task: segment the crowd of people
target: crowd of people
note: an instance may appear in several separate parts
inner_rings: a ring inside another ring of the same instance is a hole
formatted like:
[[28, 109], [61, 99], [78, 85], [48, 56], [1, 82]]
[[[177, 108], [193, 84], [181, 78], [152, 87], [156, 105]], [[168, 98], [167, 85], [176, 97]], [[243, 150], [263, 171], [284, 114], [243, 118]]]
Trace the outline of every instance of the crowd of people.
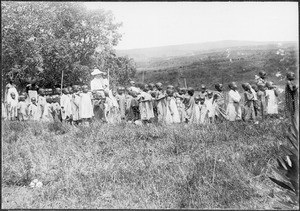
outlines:
[[[137, 124], [164, 123], [165, 124], [180, 123], [197, 124], [211, 124], [226, 121], [251, 121], [256, 124], [266, 118], [266, 116], [277, 117], [278, 113], [278, 91], [271, 81], [266, 81], [266, 72], [260, 71], [255, 84], [243, 83], [241, 87], [244, 89], [243, 95], [239, 93], [237, 85], [234, 81], [228, 85], [229, 89], [228, 93], [224, 95], [223, 84], [215, 84], [215, 91], [207, 90], [206, 86], [202, 84], [200, 93], [196, 93], [193, 88], [176, 87], [169, 85], [164, 89], [162, 83], [136, 84], [133, 80], [128, 87], [119, 87], [115, 90], [109, 90], [109, 84], [107, 79], [102, 77], [106, 73], [96, 70], [92, 73], [95, 77], [89, 86], [84, 84], [83, 86], [75, 85], [63, 88], [49, 89], [39, 88], [35, 83], [29, 84], [24, 92], [19, 93], [11, 81], [6, 87], [6, 97], [5, 102], [2, 102], [2, 119], [14, 121], [25, 121], [29, 120], [46, 122], [57, 121], [67, 122], [74, 125], [83, 124], [88, 124], [94, 121], [100, 121], [108, 123], [118, 123], [124, 121]], [[296, 111], [298, 100], [297, 92], [298, 86], [294, 83], [295, 75], [292, 71], [287, 74], [287, 82], [285, 90], [285, 98], [286, 102], [285, 109], [288, 116], [294, 116]]]

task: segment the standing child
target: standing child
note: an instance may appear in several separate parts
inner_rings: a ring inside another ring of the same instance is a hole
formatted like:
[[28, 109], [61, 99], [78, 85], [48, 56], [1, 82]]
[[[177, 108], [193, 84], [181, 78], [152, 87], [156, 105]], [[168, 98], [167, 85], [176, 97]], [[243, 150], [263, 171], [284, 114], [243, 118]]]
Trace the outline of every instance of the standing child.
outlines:
[[228, 120], [231, 121], [241, 120], [241, 107], [240, 105], [241, 97], [237, 90], [237, 86], [235, 82], [232, 82], [229, 84], [229, 88], [230, 90], [228, 94], [228, 104], [226, 114], [227, 112]]
[[71, 99], [69, 97], [69, 89], [67, 88], [63, 88], [62, 92], [63, 94], [61, 95], [60, 102], [62, 116], [62, 120], [64, 121], [68, 121], [70, 119], [72, 111], [71, 110]]
[[125, 90], [125, 88], [124, 87], [120, 87], [116, 90], [118, 91], [118, 95], [116, 97], [117, 101], [119, 105], [120, 112], [121, 118], [121, 120], [125, 120], [126, 103]]
[[186, 105], [185, 106], [186, 122], [190, 124], [192, 124], [197, 123], [196, 114], [195, 100], [194, 95], [194, 89], [191, 87], [190, 86], [187, 90], [187, 95], [185, 96], [183, 96], [184, 101], [182, 102]]
[[244, 83], [243, 82], [242, 87], [244, 90], [244, 121], [248, 121], [251, 120], [255, 121], [256, 119], [254, 107], [254, 96], [250, 88], [251, 88], [250, 84], [248, 83]]
[[85, 85], [83, 86], [82, 87], [83, 93], [81, 93], [79, 94], [80, 98], [79, 107], [79, 115], [84, 125], [90, 124], [89, 123], [89, 122], [94, 115], [93, 112], [92, 100], [90, 99], [92, 98], [90, 93], [88, 91], [88, 87], [89, 86]]
[[275, 87], [272, 82], [267, 82], [266, 85], [267, 88], [266, 93], [266, 107], [267, 115], [270, 115], [270, 117], [276, 117], [278, 114], [278, 104], [277, 100], [278, 94], [277, 89], [276, 91]]
[[45, 90], [42, 88], [41, 87], [38, 91], [37, 101], [39, 112], [41, 115], [41, 119], [42, 117], [44, 114], [43, 114], [45, 111], [46, 100], [45, 95]]
[[72, 119], [72, 123], [77, 125], [78, 124], [80, 120], [79, 115], [79, 105], [80, 101], [79, 92], [79, 86], [77, 85], [73, 85], [73, 93], [71, 97], [71, 107]]
[[146, 83], [142, 88], [142, 92], [137, 96], [137, 99], [139, 103], [139, 108], [141, 121], [145, 124], [150, 123], [150, 120], [155, 117], [154, 116], [153, 108], [152, 97], [148, 92], [149, 91], [148, 86]]
[[16, 120], [18, 115], [17, 111], [18, 99], [16, 99], [16, 95], [15, 92], [11, 92], [10, 95], [10, 99], [7, 100], [8, 114], [8, 120]]
[[28, 104], [28, 114], [29, 120], [38, 121], [40, 120], [41, 116], [40, 111], [38, 107], [38, 105], [36, 101], [36, 98], [34, 97], [31, 98], [31, 102], [32, 103]]
[[257, 117], [262, 119], [262, 121], [265, 117], [266, 109], [266, 100], [265, 87], [263, 83], [259, 83], [257, 84], [258, 88], [257, 97], [258, 98], [259, 110], [258, 115]]
[[216, 120], [221, 122], [227, 119], [227, 117], [225, 107], [225, 101], [223, 91], [223, 84], [216, 84], [215, 86], [216, 92], [214, 93], [213, 100], [213, 105], [215, 113], [215, 117], [214, 117]]
[[156, 84], [157, 92], [156, 96], [157, 108], [158, 122], [162, 123], [165, 122], [167, 109], [166, 95], [163, 91], [162, 82], [161, 84], [160, 82]]
[[251, 92], [253, 93], [254, 97], [254, 106], [255, 116], [258, 117], [259, 113], [259, 102], [257, 92], [258, 94], [258, 86], [255, 84], [253, 84], [249, 87], [251, 87]]
[[285, 107], [286, 117], [292, 119], [297, 115], [296, 110], [297, 108], [298, 110], [298, 102], [299, 98], [298, 93], [298, 87], [295, 83], [295, 73], [291, 72], [290, 72], [286, 74], [287, 82], [285, 89]]
[[199, 109], [200, 113], [199, 124], [207, 124], [209, 121], [208, 115], [208, 111], [207, 107], [205, 103], [205, 99], [206, 100], [204, 95], [200, 94], [199, 99]]
[[200, 123], [200, 106], [201, 108], [200, 103], [200, 96], [198, 95], [196, 96], [195, 97], [195, 111], [196, 109], [195, 113], [197, 125], [198, 124]]
[[24, 95], [20, 95], [19, 99], [20, 98], [17, 108], [18, 112], [18, 120], [20, 121], [24, 121], [28, 119], [27, 116], [27, 103], [25, 101], [25, 97]]
[[52, 98], [50, 97], [46, 97], [46, 103], [44, 105], [44, 109], [41, 119], [41, 121], [45, 122], [49, 122], [53, 121], [53, 117], [52, 112], [53, 114], [52, 105]]
[[178, 88], [178, 92], [174, 94], [175, 98], [175, 99], [178, 110], [180, 118], [180, 122], [185, 122], [185, 107], [183, 103], [183, 99], [182, 97], [186, 94], [184, 89], [182, 88]]
[[174, 123], [180, 123], [180, 118], [178, 110], [175, 99], [174, 94], [173, 86], [166, 90], [168, 91], [166, 92], [167, 96], [167, 105], [166, 122], [167, 124]]
[[213, 101], [213, 92], [210, 90], [208, 90], [207, 93], [207, 100], [206, 98], [205, 103], [207, 111], [208, 121], [209, 123], [213, 123], [214, 121], [215, 114], [214, 110]]

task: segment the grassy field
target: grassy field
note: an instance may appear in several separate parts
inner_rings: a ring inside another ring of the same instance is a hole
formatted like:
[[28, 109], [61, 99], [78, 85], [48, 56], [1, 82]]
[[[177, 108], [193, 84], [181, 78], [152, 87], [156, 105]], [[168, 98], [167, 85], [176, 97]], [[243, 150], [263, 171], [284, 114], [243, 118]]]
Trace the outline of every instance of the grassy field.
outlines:
[[[46, 208], [158, 208], [193, 208], [202, 209], [209, 208], [260, 209], [270, 209], [276, 204], [274, 193], [281, 191], [267, 178], [271, 173], [270, 167], [275, 164], [274, 156], [280, 153], [278, 146], [282, 143], [286, 143], [285, 130], [287, 123], [283, 120], [267, 120], [257, 125], [242, 122], [226, 123], [203, 126], [185, 126], [181, 125], [161, 126], [156, 125], [140, 126], [129, 124], [110, 125], [95, 123], [89, 127], [78, 127], [57, 123], [42, 124], [38, 123], [2, 122], [2, 209], [35, 208], [39, 209]], [[44, 184], [39, 188], [33, 188], [29, 187], [30, 182], [36, 178]]]

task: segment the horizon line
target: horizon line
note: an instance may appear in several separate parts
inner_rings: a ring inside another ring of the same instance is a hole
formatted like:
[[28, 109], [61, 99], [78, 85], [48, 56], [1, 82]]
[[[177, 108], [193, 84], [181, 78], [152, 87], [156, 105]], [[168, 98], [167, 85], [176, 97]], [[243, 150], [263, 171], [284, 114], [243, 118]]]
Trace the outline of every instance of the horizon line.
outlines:
[[280, 41], [263, 41], [245, 40], [233, 40], [227, 39], [229, 40], [220, 40], [214, 41], [198, 42], [188, 43], [176, 44], [164, 45], [149, 47], [145, 47], [129, 48], [119, 49], [115, 49], [116, 51], [120, 51], [137, 50], [147, 49], [156, 48], [166, 47], [177, 46], [183, 45], [196, 44], [212, 43], [217, 42], [226, 42], [230, 41], [241, 42], [249, 42], [266, 43], [281, 43], [298, 42], [298, 40]]

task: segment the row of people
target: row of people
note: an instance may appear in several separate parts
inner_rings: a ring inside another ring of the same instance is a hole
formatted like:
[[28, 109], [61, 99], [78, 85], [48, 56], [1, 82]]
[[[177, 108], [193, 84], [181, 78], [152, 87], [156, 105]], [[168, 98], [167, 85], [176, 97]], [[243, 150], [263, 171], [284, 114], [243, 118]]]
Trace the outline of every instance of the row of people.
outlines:
[[[108, 91], [100, 91], [90, 92], [87, 85], [81, 87], [77, 85], [63, 89], [61, 96], [59, 87], [55, 90], [43, 89], [39, 89], [37, 97], [31, 97], [27, 92], [23, 93], [17, 98], [15, 91], [10, 92], [10, 96], [5, 106], [7, 115], [2, 115], [11, 120], [22, 120], [52, 121], [56, 119], [73, 123], [86, 122], [90, 121], [92, 118], [106, 122], [113, 123], [119, 122], [123, 120], [133, 122], [140, 120], [145, 123], [156, 121], [169, 124], [183, 122], [201, 124], [212, 123], [216, 121], [222, 121], [226, 120], [233, 121], [244, 119], [246, 121], [251, 120], [255, 121], [260, 118], [264, 118], [265, 114], [276, 115], [278, 112], [277, 98], [278, 94], [271, 82], [264, 83], [259, 80], [258, 85], [242, 84], [244, 91], [244, 102], [237, 89], [237, 85], [233, 82], [229, 84], [230, 91], [228, 92], [228, 96], [224, 96], [222, 84], [216, 84], [214, 92], [206, 89], [203, 85], [200, 94], [195, 94], [194, 88], [180, 88], [176, 89], [170, 84], [165, 91], [161, 83], [153, 84], [142, 84], [136, 88], [133, 82], [129, 88], [119, 87], [116, 92]], [[227, 98], [228, 104], [225, 106], [225, 98]]]

